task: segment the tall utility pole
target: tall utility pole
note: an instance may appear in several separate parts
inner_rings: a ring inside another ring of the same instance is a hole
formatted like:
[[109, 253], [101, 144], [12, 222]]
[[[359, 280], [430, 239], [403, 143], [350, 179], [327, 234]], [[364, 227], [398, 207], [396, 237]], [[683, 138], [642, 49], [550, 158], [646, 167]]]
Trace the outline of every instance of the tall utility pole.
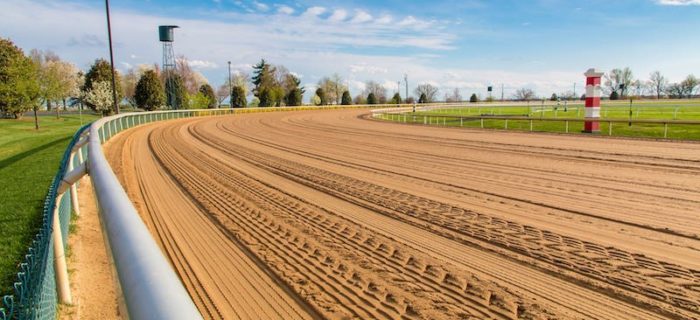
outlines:
[[502, 88], [501, 92], [502, 90], [501, 97], [501, 102], [505, 101], [504, 100], [504, 84], [502, 84], [502, 87], [501, 90]]
[[576, 91], [576, 82], [574, 82], [573, 91], [573, 99], [576, 100], [577, 100]]
[[230, 108], [233, 108], [232, 102], [232, 88], [231, 69], [231, 61], [228, 61], [228, 73], [229, 91], [229, 102]]
[[406, 95], [404, 98], [404, 99], [408, 99], [408, 85], [407, 74], [404, 74], [405, 89]]
[[112, 94], [115, 113], [119, 114], [120, 111], [117, 99], [116, 88], [115, 73], [113, 53], [112, 37], [111, 32], [110, 12], [109, 5], [109, 0], [105, 0], [106, 6], [106, 13], [108, 34], [110, 57], [111, 70], [112, 78]]

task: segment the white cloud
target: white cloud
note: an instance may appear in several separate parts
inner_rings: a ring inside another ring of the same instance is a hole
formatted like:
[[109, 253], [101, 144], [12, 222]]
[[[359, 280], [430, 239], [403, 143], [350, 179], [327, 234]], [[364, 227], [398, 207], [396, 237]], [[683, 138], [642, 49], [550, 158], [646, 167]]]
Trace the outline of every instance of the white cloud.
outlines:
[[357, 73], [364, 73], [373, 75], [376, 74], [386, 74], [388, 71], [388, 69], [384, 67], [374, 66], [367, 65], [366, 63], [362, 63], [360, 64], [356, 64], [350, 65], [350, 72], [354, 74]]
[[677, 6], [699, 5], [700, 5], [700, 0], [656, 0], [656, 3], [660, 5]]
[[375, 21], [375, 22], [379, 24], [388, 24], [392, 22], [393, 20], [392, 16], [390, 15], [384, 15]]
[[318, 16], [326, 12], [326, 8], [318, 6], [315, 6], [308, 8], [304, 13], [305, 16], [314, 16], [312, 17]]
[[187, 62], [190, 67], [198, 69], [214, 69], [218, 67], [216, 63], [210, 61], [202, 60], [188, 60]]
[[399, 26], [404, 27], [411, 27], [415, 29], [425, 29], [432, 26], [431, 22], [418, 19], [413, 16], [407, 16], [398, 23]]
[[355, 16], [349, 21], [352, 23], [362, 23], [367, 22], [372, 20], [372, 16], [368, 13], [366, 11], [360, 10], [356, 10]]
[[347, 11], [346, 11], [342, 9], [338, 9], [333, 12], [333, 14], [327, 19], [330, 21], [335, 22], [339, 22], [345, 20], [347, 17]]
[[255, 1], [253, 1], [253, 5], [255, 6], [257, 10], [262, 11], [264, 12], [269, 10], [269, 6], [266, 4], [261, 2]]
[[277, 9], [277, 12], [281, 14], [284, 14], [289, 15], [293, 14], [295, 10], [292, 8], [288, 6], [284, 5], [280, 5]]

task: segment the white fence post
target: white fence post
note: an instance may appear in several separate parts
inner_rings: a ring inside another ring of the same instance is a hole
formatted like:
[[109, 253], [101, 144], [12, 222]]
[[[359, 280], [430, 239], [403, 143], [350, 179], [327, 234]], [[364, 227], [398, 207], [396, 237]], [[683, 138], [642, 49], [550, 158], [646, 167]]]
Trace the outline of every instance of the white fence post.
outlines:
[[59, 211], [60, 203], [64, 194], [57, 195], [55, 206], [53, 212], [53, 221], [52, 225], [54, 258], [54, 269], [56, 281], [56, 288], [59, 302], [65, 304], [71, 304], [72, 302], [71, 292], [68, 277], [67, 267], [65, 259], [64, 244], [60, 224]]

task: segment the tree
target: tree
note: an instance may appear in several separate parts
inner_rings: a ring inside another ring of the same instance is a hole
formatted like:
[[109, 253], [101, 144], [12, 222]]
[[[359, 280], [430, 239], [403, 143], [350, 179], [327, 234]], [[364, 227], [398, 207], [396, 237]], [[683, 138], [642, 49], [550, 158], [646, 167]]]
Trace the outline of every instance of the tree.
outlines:
[[556, 93], [552, 93], [551, 98], [550, 96], [550, 101], [557, 101], [559, 99]]
[[288, 106], [298, 106], [302, 104], [303, 95], [306, 90], [301, 86], [301, 82], [299, 78], [293, 74], [289, 73], [285, 75], [283, 84], [285, 93], [285, 104]]
[[188, 108], [191, 109], [204, 109], [209, 107], [210, 100], [209, 99], [205, 94], [201, 92], [197, 92], [197, 93], [192, 95], [190, 94], [187, 95], [188, 99]]
[[315, 94], [319, 99], [319, 103], [316, 105], [326, 105], [328, 104], [327, 99], [325, 92], [323, 88], [320, 87], [316, 89]]
[[85, 94], [84, 100], [88, 105], [92, 105], [94, 110], [101, 113], [103, 115], [108, 115], [113, 112], [112, 108], [113, 104], [112, 85], [109, 81], [101, 81], [99, 82], [92, 82], [91, 88], [86, 91]]
[[401, 104], [402, 100], [400, 95], [397, 91], [397, 93], [395, 93], [390, 102], [392, 104]]
[[[373, 93], [376, 99], [376, 103], [386, 103], [387, 99], [387, 95], [386, 90], [382, 85], [374, 81], [369, 81], [365, 83], [365, 88], [363, 92], [363, 96], [367, 96], [371, 93]], [[366, 102], [370, 105], [369, 101]]]
[[513, 98], [514, 100], [523, 101], [529, 101], [535, 98], [535, 94], [533, 90], [528, 88], [520, 88], [514, 93]]
[[231, 95], [231, 99], [230, 104], [231, 108], [243, 108], [247, 106], [246, 95], [245, 90], [242, 86], [237, 85], [232, 88]]
[[17, 119], [21, 118], [24, 113], [33, 107], [36, 108], [39, 97], [39, 87], [37, 81], [37, 67], [31, 59], [25, 56], [21, 49], [17, 47], [8, 39], [0, 38], [0, 111], [11, 115]]
[[[85, 76], [85, 80], [81, 90], [84, 94], [92, 90], [95, 83], [107, 82], [111, 87], [112, 81], [111, 65], [105, 59], [97, 59]], [[97, 106], [86, 100], [86, 105], [95, 111], [99, 111], [107, 115], [113, 113], [112, 106], [107, 110], [98, 110]], [[117, 100], [118, 102], [122, 99], [123, 95], [121, 86], [116, 86]], [[115, 72], [115, 81], [117, 84], [121, 83], [119, 74]]]
[[152, 69], [143, 74], [136, 85], [134, 96], [135, 103], [138, 107], [148, 111], [151, 111], [159, 108], [165, 104], [165, 95], [163, 87], [159, 77]]
[[199, 72], [191, 68], [189, 61], [184, 55], [179, 55], [176, 60], [176, 67], [175, 72], [182, 80], [183, 85], [188, 95], [196, 95], [202, 84], [208, 83], [208, 80]]
[[378, 102], [378, 100], [376, 96], [373, 92], [370, 92], [367, 97], [367, 104], [371, 105], [379, 103]]
[[655, 71], [650, 74], [649, 86], [656, 95], [657, 99], [660, 99], [663, 92], [665, 92], [666, 88], [668, 85], [668, 81], [659, 71]]
[[475, 103], [479, 101], [479, 100], [476, 94], [474, 92], [470, 97], [470, 103]]
[[227, 79], [225, 83], [218, 87], [216, 91], [216, 98], [218, 106], [221, 107], [221, 106], [223, 102], [230, 94], [229, 89], [230, 89], [228, 79]]
[[405, 101], [406, 104], [411, 104], [415, 103], [415, 98], [411, 96], [411, 97], [406, 98]]
[[620, 98], [620, 97], [617, 91], [612, 91], [609, 97], [610, 100], [619, 100]]
[[289, 92], [288, 93], [285, 100], [285, 104], [288, 106], [300, 106], [302, 103], [303, 96], [303, 92], [301, 89], [297, 88]]
[[213, 89], [210, 85], [205, 83], [201, 85], [199, 89], [199, 93], [200, 93], [204, 96], [207, 108], [212, 109], [217, 107], [217, 99]]
[[683, 95], [688, 98], [692, 98], [695, 89], [698, 85], [698, 80], [695, 76], [691, 74], [686, 77], [680, 84], [681, 87], [683, 92]]
[[677, 83], [674, 83], [667, 86], [666, 91], [669, 96], [673, 98], [677, 98], [680, 99], [683, 97], [684, 93], [683, 87], [682, 85]]
[[44, 52], [34, 49], [29, 53], [37, 69], [37, 81], [39, 86], [40, 104], [46, 104], [47, 111], [53, 110], [53, 103], [61, 98], [60, 77], [60, 69], [58, 63], [59, 59], [57, 55], [50, 51]]
[[331, 76], [322, 78], [318, 83], [318, 87], [323, 89], [326, 96], [328, 103], [340, 104], [341, 96], [343, 92], [347, 90], [347, 87], [343, 84], [343, 80], [341, 76], [335, 73]]
[[612, 94], [612, 92], [617, 92], [619, 96], [623, 98], [627, 96], [627, 91], [631, 88], [633, 81], [633, 73], [629, 67], [625, 67], [624, 69], [613, 69], [609, 73], [605, 75], [605, 80], [604, 84], [607, 90]]
[[273, 106], [275, 102], [274, 100], [273, 93], [271, 88], [264, 87], [260, 91], [258, 96], [259, 100], [259, 107], [269, 107]]
[[421, 98], [419, 98], [419, 103], [430, 103], [435, 101], [437, 96], [438, 90], [438, 88], [430, 84], [421, 84], [416, 87], [414, 91], [416, 95], [420, 96], [418, 97], [424, 96], [424, 102], [421, 102]]
[[130, 68], [127, 72], [122, 79], [121, 86], [122, 84], [122, 91], [126, 100], [128, 104], [135, 108], [139, 106], [136, 100], [136, 88], [138, 84], [143, 76], [143, 74], [139, 76], [135, 68]]
[[166, 79], [165, 86], [166, 103], [171, 109], [183, 108], [187, 108], [187, 92], [185, 88], [181, 77], [177, 74], [172, 74], [168, 76], [170, 80]]
[[426, 93], [421, 93], [419, 99], [418, 98], [418, 103], [427, 103], [428, 101], [428, 99]]
[[344, 105], [351, 105], [352, 103], [352, 99], [348, 90], [345, 90], [342, 95], [341, 104]]
[[353, 100], [353, 104], [360, 105], [368, 104], [367, 103], [366, 96], [365, 96], [362, 94], [357, 94]]
[[463, 99], [460, 92], [458, 88], [454, 88], [454, 89], [451, 94], [445, 94], [445, 101], [448, 102], [461, 102]]
[[[275, 85], [275, 80], [274, 75], [275, 71], [273, 67], [263, 59], [257, 64], [258, 65], [253, 66], [254, 71], [253, 72], [252, 82], [254, 86], [253, 92], [254, 96], [258, 97], [261, 101], [261, 107], [263, 98], [260, 97], [263, 89], [268, 89]], [[269, 92], [266, 94], [270, 94]]]

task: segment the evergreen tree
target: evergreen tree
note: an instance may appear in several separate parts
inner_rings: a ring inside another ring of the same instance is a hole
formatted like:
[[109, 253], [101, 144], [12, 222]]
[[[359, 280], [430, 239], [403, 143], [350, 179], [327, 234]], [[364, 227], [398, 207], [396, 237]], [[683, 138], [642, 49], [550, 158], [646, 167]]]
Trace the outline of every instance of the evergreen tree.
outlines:
[[266, 88], [269, 89], [275, 85], [275, 80], [274, 76], [275, 70], [272, 66], [263, 59], [257, 64], [258, 65], [253, 66], [254, 71], [253, 72], [252, 82], [254, 86], [253, 94], [260, 99], [262, 104], [261, 92]]
[[206, 101], [207, 108], [212, 109], [217, 107], [217, 100], [216, 95], [213, 89], [210, 85], [205, 83], [206, 84], [201, 85], [199, 89], [199, 93], [201, 93], [204, 97]]
[[476, 94], [474, 93], [473, 93], [470, 98], [470, 103], [475, 103], [479, 101], [479, 100]]
[[[93, 89], [95, 83], [100, 82], [107, 82], [111, 87], [112, 83], [112, 76], [110, 63], [103, 59], [97, 59], [85, 76], [85, 81], [80, 91], [87, 92]], [[121, 81], [119, 74], [115, 72], [115, 78], [117, 98], [117, 102], [121, 101], [123, 96], [122, 92]], [[89, 102], [85, 104], [92, 109], [95, 110], [95, 105]], [[110, 115], [114, 110], [110, 107], [106, 112]]]
[[234, 86], [232, 89], [231, 95], [231, 99], [230, 104], [231, 108], [243, 108], [247, 106], [247, 101], [246, 97], [245, 90], [243, 87], [239, 86]]
[[37, 66], [17, 47], [9, 40], [0, 38], [0, 111], [12, 115], [18, 120], [22, 115], [33, 107], [36, 108], [40, 93], [37, 78]]
[[557, 101], [558, 99], [558, 97], [556, 93], [553, 93], [550, 98], [550, 101]]
[[609, 98], [611, 99], [609, 100], [619, 100], [619, 95], [617, 91], [612, 91], [612, 92]]
[[320, 100], [319, 105], [326, 105], [328, 104], [325, 92], [322, 88], [317, 88], [316, 93], [315, 91], [316, 96], [318, 96]]
[[377, 99], [374, 93], [369, 93], [368, 97], [367, 98], [367, 104], [374, 105], [372, 104], [377, 104]]
[[343, 92], [341, 102], [342, 105], [351, 105], [352, 103], [352, 99], [349, 92], [347, 90]]
[[418, 103], [427, 103], [428, 101], [427, 102], [427, 97], [425, 93], [421, 93], [420, 97], [419, 98]]
[[157, 109], [165, 104], [165, 95], [162, 83], [154, 70], [148, 70], [140, 78], [136, 85], [134, 97], [137, 106], [145, 110], [150, 111]]
[[402, 102], [402, 100], [400, 95], [397, 91], [397, 93], [395, 93], [391, 100], [391, 104], [401, 104]]
[[298, 106], [302, 104], [303, 94], [305, 92], [304, 88], [300, 86], [300, 79], [292, 74], [287, 74], [285, 78], [285, 87], [287, 92], [285, 96], [285, 104], [288, 106]]
[[170, 74], [170, 81], [166, 80], [165, 86], [166, 104], [172, 109], [178, 109], [187, 108], [187, 95], [183, 80], [179, 75], [175, 74]]

